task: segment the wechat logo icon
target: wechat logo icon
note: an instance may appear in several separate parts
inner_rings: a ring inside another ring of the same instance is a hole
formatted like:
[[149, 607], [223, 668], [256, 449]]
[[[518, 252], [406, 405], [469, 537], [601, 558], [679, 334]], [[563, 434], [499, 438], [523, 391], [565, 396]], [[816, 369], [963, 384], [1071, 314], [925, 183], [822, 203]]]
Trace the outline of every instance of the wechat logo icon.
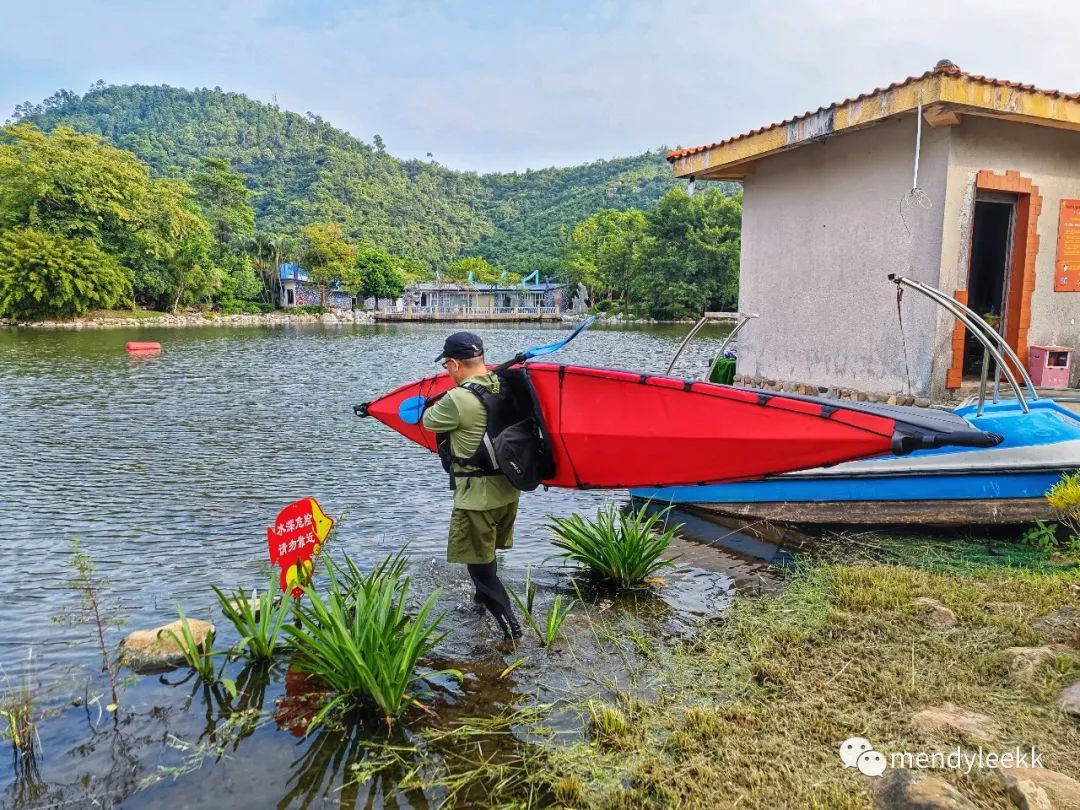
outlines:
[[886, 768], [885, 756], [873, 749], [873, 745], [867, 739], [860, 737], [852, 737], [842, 743], [839, 750], [841, 760], [845, 768], [857, 768], [862, 774], [875, 777], [883, 774]]

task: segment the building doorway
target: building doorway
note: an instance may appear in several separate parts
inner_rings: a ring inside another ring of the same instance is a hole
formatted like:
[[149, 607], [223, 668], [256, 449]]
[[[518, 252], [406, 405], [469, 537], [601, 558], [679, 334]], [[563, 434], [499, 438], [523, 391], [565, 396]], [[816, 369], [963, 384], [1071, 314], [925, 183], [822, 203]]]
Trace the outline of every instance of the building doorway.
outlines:
[[[981, 191], [976, 198], [973, 221], [971, 255], [967, 282], [968, 306], [993, 326], [1003, 335], [1009, 335], [1009, 296], [1012, 285], [1011, 271], [1017, 202], [1016, 195]], [[963, 372], [965, 377], [980, 375], [984, 350], [977, 341], [967, 338], [964, 349]]]

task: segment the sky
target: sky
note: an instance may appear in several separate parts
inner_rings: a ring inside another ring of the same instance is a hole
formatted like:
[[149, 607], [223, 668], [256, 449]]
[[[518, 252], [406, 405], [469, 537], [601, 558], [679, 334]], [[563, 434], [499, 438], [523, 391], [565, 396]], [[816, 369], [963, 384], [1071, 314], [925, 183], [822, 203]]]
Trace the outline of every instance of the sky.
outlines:
[[441, 164], [463, 170], [510, 171], [576, 163], [718, 140], [920, 73], [947, 57], [969, 72], [1075, 92], [1080, 90], [1080, 3], [1075, 0], [759, 0], [752, 2], [681, 0], [540, 0], [512, 2], [408, 0], [168, 0], [0, 0], [0, 122], [22, 101], [39, 101], [61, 87], [81, 93], [94, 81], [223, 88], [302, 113], [310, 111], [366, 141], [380, 133], [391, 153], [405, 158], [432, 155]]

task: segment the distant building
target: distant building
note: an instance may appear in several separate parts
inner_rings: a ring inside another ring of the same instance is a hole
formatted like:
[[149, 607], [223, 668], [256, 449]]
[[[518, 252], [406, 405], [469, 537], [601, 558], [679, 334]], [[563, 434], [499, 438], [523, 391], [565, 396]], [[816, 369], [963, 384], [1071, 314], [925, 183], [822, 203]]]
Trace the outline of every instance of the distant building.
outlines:
[[982, 352], [945, 311], [911, 293], [902, 302], [904, 338], [899, 327], [895, 292], [886, 275], [897, 272], [937, 287], [990, 318], [1025, 363], [1029, 346], [1051, 344], [1080, 345], [1080, 95], [964, 73], [945, 60], [926, 73], [716, 143], [673, 151], [668, 157], [678, 178], [741, 181], [744, 195], [739, 310], [761, 315], [739, 337], [738, 371], [742, 382], [804, 383], [884, 393], [906, 392], [909, 373], [915, 395], [939, 396], [977, 375]]
[[385, 306], [375, 314], [378, 320], [467, 320], [482, 321], [559, 319], [563, 310], [566, 285], [547, 281], [538, 283], [498, 284], [428, 282], [413, 284], [407, 288], [402, 298]]
[[323, 306], [329, 309], [352, 309], [356, 300], [348, 293], [337, 288], [337, 284], [331, 285], [329, 292], [330, 303], [324, 303], [319, 288], [310, 282], [308, 273], [295, 263], [283, 263], [279, 266], [280, 306], [287, 309], [299, 306]]

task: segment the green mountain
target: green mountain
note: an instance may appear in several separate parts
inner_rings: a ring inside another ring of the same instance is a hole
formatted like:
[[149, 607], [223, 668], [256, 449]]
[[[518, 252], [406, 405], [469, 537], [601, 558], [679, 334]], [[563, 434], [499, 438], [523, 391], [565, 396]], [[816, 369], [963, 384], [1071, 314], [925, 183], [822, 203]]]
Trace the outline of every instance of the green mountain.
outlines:
[[451, 170], [432, 161], [400, 160], [387, 153], [377, 135], [374, 145], [365, 143], [309, 112], [305, 117], [218, 88], [187, 90], [165, 86], [109, 86], [99, 82], [83, 96], [63, 90], [39, 105], [19, 105], [15, 118], [28, 120], [47, 130], [61, 123], [83, 132], [97, 134], [148, 163], [158, 175], [190, 175], [205, 157], [225, 158], [245, 177], [253, 195], [259, 229], [290, 234], [314, 220], [334, 220], [354, 239], [364, 239], [397, 254], [415, 257], [431, 267], [442, 268], [462, 255], [480, 255], [501, 267], [520, 273], [554, 270], [562, 232], [602, 208], [649, 208], [676, 183], [661, 151], [572, 167], [486, 175]]

